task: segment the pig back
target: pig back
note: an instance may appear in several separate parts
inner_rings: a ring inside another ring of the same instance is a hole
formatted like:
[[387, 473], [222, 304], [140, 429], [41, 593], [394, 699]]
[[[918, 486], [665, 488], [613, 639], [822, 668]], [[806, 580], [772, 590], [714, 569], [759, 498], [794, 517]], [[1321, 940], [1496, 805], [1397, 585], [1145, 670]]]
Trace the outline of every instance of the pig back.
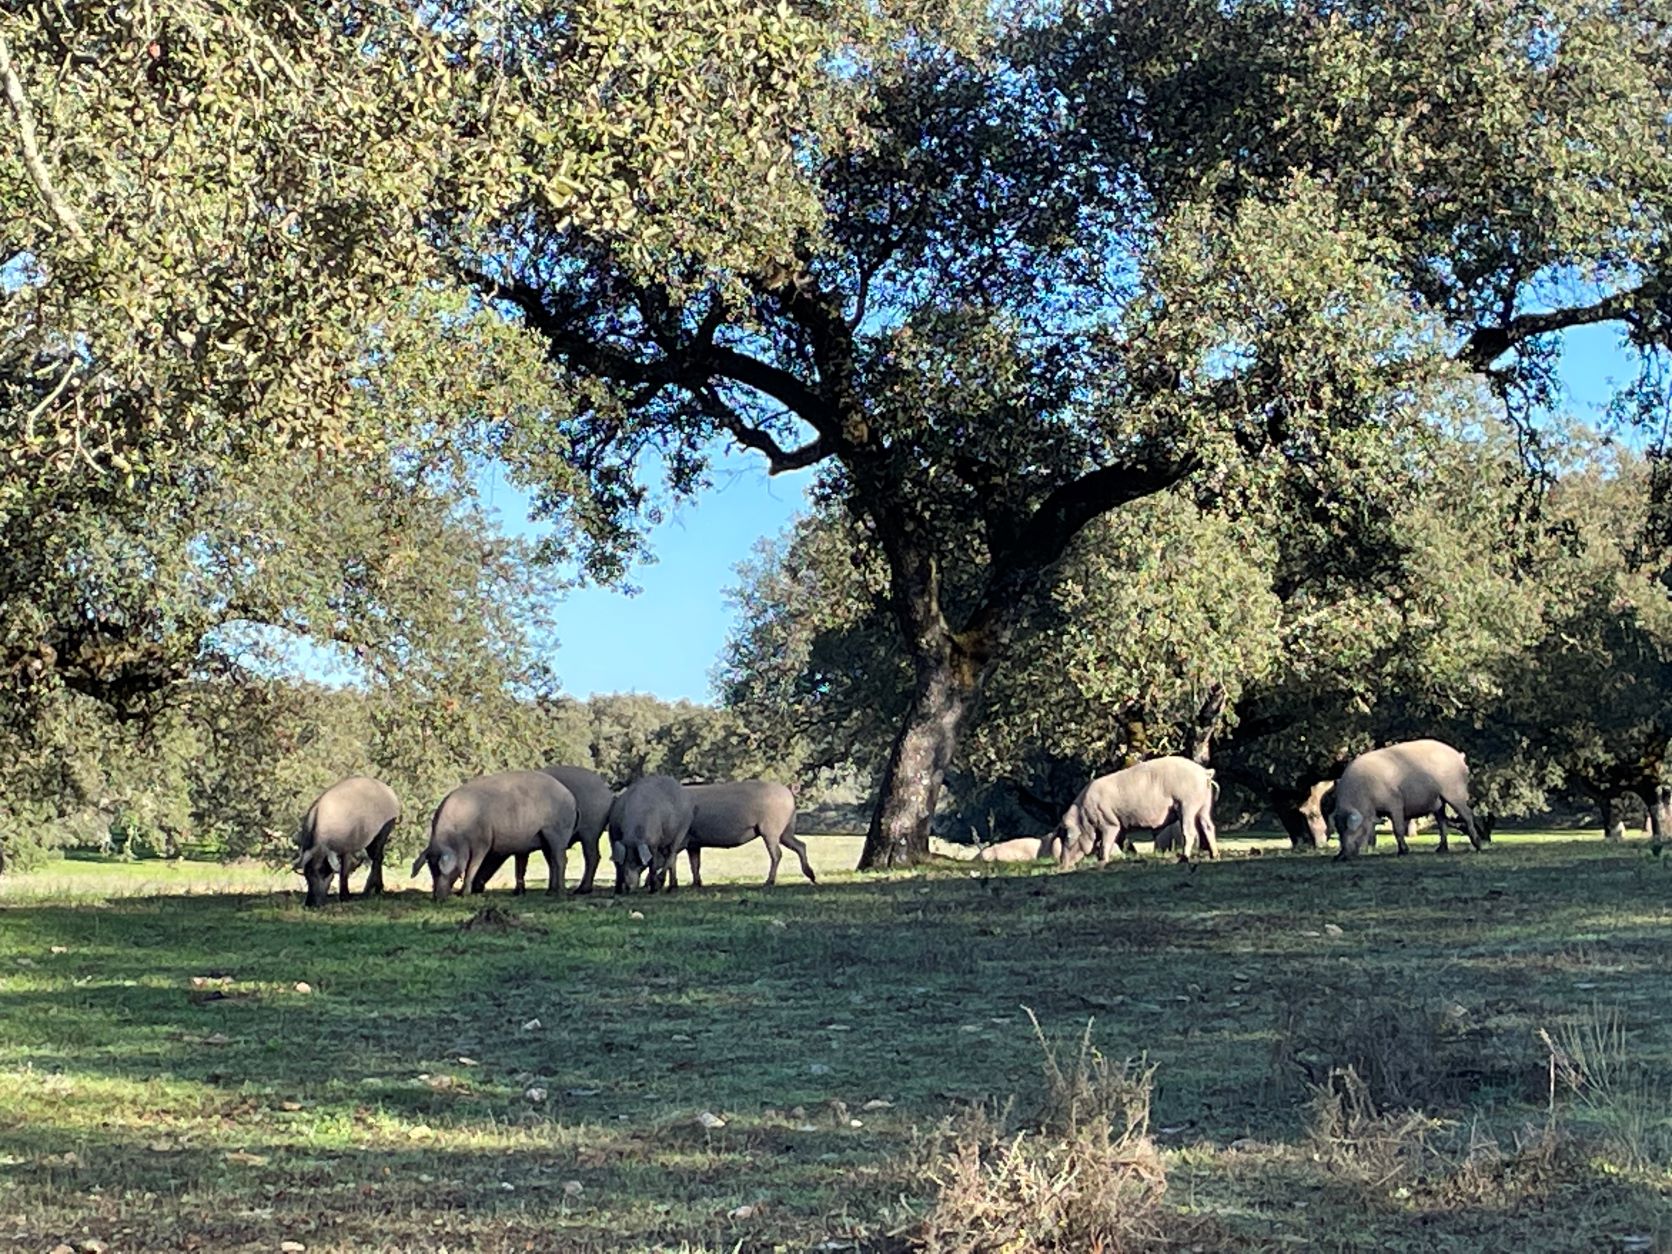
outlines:
[[1468, 769], [1463, 754], [1438, 740], [1421, 740], [1396, 744], [1362, 754], [1348, 766], [1336, 788], [1336, 808], [1355, 810], [1362, 814], [1391, 811], [1395, 806], [1408, 815], [1434, 810], [1448, 791], [1457, 796], [1467, 792]]
[[551, 776], [567, 788], [576, 802], [576, 834], [589, 838], [601, 833], [606, 827], [615, 796], [607, 781], [599, 774], [584, 767], [554, 764], [542, 768], [541, 773]]
[[538, 771], [508, 771], [480, 777], [460, 786], [443, 801], [436, 825], [438, 833], [455, 833], [469, 843], [504, 853], [528, 852], [541, 847], [540, 833], [549, 832], [560, 842], [567, 842], [575, 828], [576, 804], [569, 790], [551, 776]]
[[794, 796], [786, 786], [768, 781], [750, 780], [684, 786], [692, 807], [688, 843], [704, 847], [735, 847], [767, 833], [777, 836], [788, 829], [795, 815]]
[[1089, 819], [1096, 823], [1118, 822], [1122, 827], [1161, 828], [1172, 818], [1175, 804], [1196, 802], [1210, 798], [1210, 773], [1192, 760], [1176, 757], [1165, 757], [1142, 762], [1098, 779], [1088, 786], [1081, 804]]
[[669, 776], [654, 775], [644, 777], [630, 784], [616, 799], [609, 818], [612, 839], [631, 845], [643, 844], [655, 849], [667, 849], [688, 831], [692, 820], [692, 803], [685, 788]]
[[339, 847], [362, 847], [370, 842], [384, 826], [399, 818], [400, 804], [392, 790], [380, 781], [366, 776], [352, 776], [338, 782], [322, 793], [311, 808], [312, 814], [311, 832], [306, 834], [303, 844], [304, 850], [316, 844], [328, 844]]

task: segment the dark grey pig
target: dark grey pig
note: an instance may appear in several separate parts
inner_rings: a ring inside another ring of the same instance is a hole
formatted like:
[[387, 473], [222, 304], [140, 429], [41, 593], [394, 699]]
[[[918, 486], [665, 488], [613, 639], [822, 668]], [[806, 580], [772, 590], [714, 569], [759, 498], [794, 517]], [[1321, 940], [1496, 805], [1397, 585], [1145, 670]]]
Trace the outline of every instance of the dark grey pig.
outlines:
[[365, 890], [368, 894], [384, 892], [382, 869], [387, 840], [400, 815], [400, 804], [392, 790], [379, 781], [362, 775], [343, 779], [320, 795], [307, 810], [296, 835], [299, 852], [292, 868], [305, 876], [307, 907], [320, 907], [328, 900], [332, 874], [340, 876], [340, 897], [349, 898], [349, 874], [363, 856], [371, 863]]
[[[575, 799], [577, 810], [576, 829], [570, 845], [580, 844], [584, 864], [582, 879], [574, 891], [577, 895], [591, 893], [600, 861], [600, 838], [606, 827], [615, 794], [601, 775], [581, 766], [549, 765], [540, 769], [567, 787]], [[494, 854], [488, 857], [472, 888], [480, 893], [505, 860], [506, 855]], [[515, 895], [524, 894], [529, 853], [514, 854]]]
[[693, 806], [687, 790], [676, 780], [666, 775], [650, 775], [633, 782], [616, 797], [609, 819], [612, 859], [616, 869], [616, 893], [628, 893], [637, 881], [635, 862], [649, 868], [649, 891], [656, 891], [665, 872], [684, 845], [692, 822]]
[[[693, 813], [685, 844], [693, 885], [701, 888], [700, 855], [703, 848], [737, 848], [757, 838], [764, 840], [770, 859], [766, 885], [775, 884], [783, 846], [797, 853], [804, 876], [811, 882], [817, 882], [804, 844], [795, 834], [796, 810], [793, 793], [781, 784], [758, 780], [750, 780], [699, 785], [683, 786], [692, 803]], [[677, 887], [677, 879], [671, 858], [668, 863], [669, 888]]]
[[431, 872], [433, 897], [438, 901], [450, 896], [456, 881], [462, 894], [475, 891], [478, 873], [492, 855], [509, 856], [543, 850], [549, 866], [549, 893], [561, 893], [565, 851], [574, 836], [577, 804], [568, 789], [551, 776], [537, 771], [508, 771], [476, 778], [451, 791], [443, 800], [432, 817], [429, 844], [412, 865], [414, 877], [427, 862]]

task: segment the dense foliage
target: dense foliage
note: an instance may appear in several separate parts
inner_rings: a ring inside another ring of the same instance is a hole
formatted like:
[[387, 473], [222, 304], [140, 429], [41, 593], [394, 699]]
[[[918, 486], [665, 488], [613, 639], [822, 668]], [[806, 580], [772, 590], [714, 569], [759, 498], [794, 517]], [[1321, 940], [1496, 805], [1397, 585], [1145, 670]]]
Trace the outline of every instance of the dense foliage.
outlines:
[[[866, 865], [918, 859], [948, 771], [1009, 761], [1025, 727], [1049, 760], [1151, 751], [1188, 714], [1193, 745], [1222, 717], [1221, 750], [1254, 787], [1317, 774], [1384, 723], [1463, 718], [1516, 681], [1496, 652], [1540, 620], [1504, 569], [1546, 560], [1528, 529], [1561, 458], [1547, 446], [1564, 330], [1612, 326], [1644, 367], [1614, 398], [1622, 419], [1660, 423], [1671, 315], [1666, 212], [1672, 201], [1672, 10], [1667, 1], [1521, 0], [1463, 9], [1448, 0], [1195, 0], [1164, 7], [1101, 2], [1004, 8], [927, 0], [794, 6], [740, 1], [408, 6], [393, 0], [175, 0], [136, 7], [21, 3], [0, 16], [0, 82], [15, 144], [0, 171], [0, 722], [9, 806], [57, 806], [58, 743], [96, 739], [106, 720], [146, 736], [200, 688], [271, 677], [249, 649], [343, 646], [399, 761], [443, 744], [454, 761], [491, 760], [493, 710], [550, 694], [532, 647], [542, 581], [530, 559], [576, 558], [589, 576], [621, 575], [665, 495], [696, 492], [720, 440], [758, 451], [774, 472], [818, 466], [821, 510], [859, 551], [883, 696], [840, 728], [882, 760]], [[536, 493], [546, 531], [537, 555], [500, 543], [471, 510], [471, 475], [490, 457]], [[1434, 459], [1434, 432], [1480, 431], [1482, 405], [1498, 414], [1527, 492]], [[1501, 634], [1427, 592], [1453, 579], [1506, 587]], [[1041, 665], [1080, 677], [1054, 717], [1018, 722]], [[1086, 627], [1100, 614], [1128, 635], [1186, 605], [1152, 656]], [[1460, 482], [1486, 532], [1453, 534], [1438, 493]], [[1655, 616], [1630, 580], [1572, 611], [1605, 622], [1622, 598]], [[1376, 729], [1324, 726], [1300, 709], [1370, 708]], [[1389, 585], [1411, 589], [1391, 636], [1373, 610]], [[1634, 636], [1599, 640], [1590, 657], [1650, 656]], [[1305, 769], [1273, 747], [1304, 721]], [[1640, 547], [1656, 552], [1665, 511], [1649, 510]], [[749, 718], [739, 761], [776, 732]], [[1131, 595], [1105, 606], [1099, 589], [1136, 572]], [[1240, 554], [1222, 570], [1188, 558], [1216, 547]], [[1017, 653], [1017, 641], [1048, 638], [1059, 654]], [[1530, 797], [1556, 768], [1523, 773]]]
[[[1357, 751], [1396, 740], [1438, 734], [1469, 752], [1478, 796], [1491, 814], [1527, 814], [1574, 801], [1652, 797], [1665, 780], [1664, 658], [1672, 640], [1665, 554], [1652, 541], [1648, 467], [1640, 457], [1597, 443], [1567, 442], [1537, 527], [1522, 519], [1523, 470], [1508, 437], [1487, 425], [1428, 441], [1410, 459], [1373, 563], [1283, 516], [1231, 516], [1175, 489], [1087, 528], [1018, 626], [1015, 662], [999, 672], [954, 769], [944, 819], [953, 833], [1002, 834], [1048, 827], [1089, 777], [1158, 753], [1205, 754], [1242, 803], [1294, 824], [1314, 785], [1331, 780]], [[812, 769], [836, 759], [879, 763], [908, 689], [906, 660], [890, 632], [880, 559], [859, 531], [830, 511], [808, 516], [740, 573], [740, 628], [730, 643], [722, 675], [725, 700], [748, 722], [785, 710], [773, 750]]]
[[[1664, 344], [1672, 11], [1653, 1], [1624, 10], [1583, 0], [1532, 0], [1465, 12], [1441, 2], [1400, 5], [1201, 1], [1163, 8], [1122, 4], [1027, 8], [965, 24], [963, 41], [918, 40], [850, 66], [873, 142], [814, 151], [825, 220], [782, 263], [740, 272], [694, 255], [676, 280], [636, 272], [607, 253], [557, 231], [539, 246], [501, 251], [483, 283], [544, 338], [557, 361], [608, 391], [567, 426], [576, 444], [599, 448], [652, 429], [690, 460], [718, 433], [762, 453], [774, 471], [823, 466], [822, 489], [866, 538], [886, 578], [888, 625], [911, 677], [886, 758], [865, 862], [878, 866], [921, 857], [939, 789], [1053, 566], [1093, 520], [1185, 482], [1233, 525], [1281, 509], [1356, 542], [1388, 531], [1400, 485], [1377, 474], [1417, 422], [1471, 405], [1483, 391], [1516, 423], [1524, 457], [1543, 472], [1534, 419], [1550, 403], [1562, 329], [1608, 322], [1648, 355]], [[1652, 408], [1652, 370], [1623, 399]]]
[[[479, 515], [471, 486], [485, 457], [541, 492], [544, 560], [574, 557], [589, 574], [619, 575], [653, 502], [616, 476], [582, 477], [560, 419], [589, 401], [587, 384], [550, 369], [544, 344], [473, 296], [474, 264], [528, 227], [584, 233], [635, 272], [668, 273], [669, 257], [747, 268], [781, 252], [819, 213], [795, 155], [801, 134], [853, 123], [850, 93], [824, 69], [844, 48], [902, 32], [913, 15], [868, 5], [813, 13], [753, 3], [414, 6], [382, 0], [174, 0], [140, 7], [22, 3], [0, 15], [0, 78], [9, 138], [0, 168], [0, 802], [1, 846], [40, 841], [46, 819], [111, 794], [82, 764], [130, 749], [149, 762], [192, 756], [215, 728], [210, 706], [262, 710], [275, 675], [321, 669], [364, 686], [382, 762], [423, 779], [418, 762], [493, 763], [521, 708], [552, 687], [536, 661], [555, 582]], [[274, 729], [253, 724], [247, 749], [283, 752]]]

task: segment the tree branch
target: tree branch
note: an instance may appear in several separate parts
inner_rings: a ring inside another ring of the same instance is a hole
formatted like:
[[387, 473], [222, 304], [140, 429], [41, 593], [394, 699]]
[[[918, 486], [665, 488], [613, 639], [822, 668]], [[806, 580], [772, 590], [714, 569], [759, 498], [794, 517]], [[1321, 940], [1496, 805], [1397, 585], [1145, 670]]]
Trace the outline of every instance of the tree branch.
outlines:
[[834, 452], [831, 442], [840, 428], [835, 407], [825, 396], [790, 371], [713, 340], [724, 318], [717, 301], [705, 314], [693, 343], [680, 348], [664, 338], [661, 359], [646, 362], [580, 331], [547, 304], [543, 290], [521, 279], [503, 280], [461, 264], [457, 273], [490, 300], [506, 300], [520, 311], [529, 327], [545, 340], [550, 354], [566, 356], [596, 374], [644, 389], [638, 399], [647, 400], [663, 387], [676, 383], [697, 396], [718, 377], [749, 388], [773, 400], [814, 428], [821, 438], [799, 449], [785, 451], [761, 431], [735, 418], [712, 414], [742, 445], [767, 454], [775, 463], [773, 473], [811, 465]]
[[32, 116], [5, 39], [0, 36], [0, 80], [17, 128], [24, 165], [43, 201], [63, 230], [79, 244], [86, 244], [87, 238], [74, 211], [55, 190], [48, 170], [39, 150]]
[[1128, 502], [1162, 492], [1192, 474], [1201, 462], [1195, 453], [1160, 460], [1118, 464], [1094, 470], [1052, 491], [1002, 550], [995, 552], [983, 594], [960, 635], [969, 649], [982, 654], [1003, 642], [999, 639], [1016, 618], [1020, 606], [1032, 590], [1033, 578], [1056, 562], [1076, 535], [1095, 518]]
[[1666, 291], [1666, 283], [1656, 280], [1649, 280], [1635, 287], [1611, 294], [1591, 304], [1511, 317], [1499, 325], [1478, 327], [1472, 332], [1457, 355], [1459, 360], [1482, 372], [1489, 372], [1493, 362], [1525, 340], [1541, 335], [1574, 327], [1619, 320], [1649, 305]]
[[714, 392], [712, 388], [704, 387], [698, 395], [704, 411], [740, 445], [764, 454], [768, 461], [769, 473], [774, 475], [806, 468], [829, 456], [829, 448], [822, 435], [798, 448], [787, 450], [768, 432], [747, 422], [730, 406], [725, 404]]
[[1052, 491], [1018, 531], [1015, 539], [995, 558], [995, 576], [1001, 580], [1009, 571], [1030, 572], [1055, 562], [1075, 536], [1092, 520], [1125, 503], [1159, 493], [1188, 477], [1200, 464], [1200, 458], [1192, 452], [1178, 457], [1135, 463], [1122, 463], [1094, 470]]
[[789, 371], [724, 345], [715, 344], [699, 348], [701, 355], [695, 363], [705, 368], [704, 379], [719, 375], [771, 398], [814, 428], [822, 439], [832, 439], [840, 429], [835, 406], [820, 393]]

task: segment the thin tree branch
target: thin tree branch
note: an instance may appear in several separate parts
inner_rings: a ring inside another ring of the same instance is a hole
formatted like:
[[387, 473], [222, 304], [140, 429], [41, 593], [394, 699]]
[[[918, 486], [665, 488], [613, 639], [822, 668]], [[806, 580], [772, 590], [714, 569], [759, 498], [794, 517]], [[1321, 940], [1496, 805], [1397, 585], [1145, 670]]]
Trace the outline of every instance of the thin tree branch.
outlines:
[[991, 651], [1016, 620], [1038, 574], [1056, 562], [1074, 538], [1092, 520], [1125, 503], [1159, 493], [1188, 477], [1201, 464], [1198, 456], [1192, 453], [1168, 459], [1134, 464], [1120, 463], [1090, 472], [1052, 491], [1002, 550], [995, 553], [983, 594], [960, 635], [973, 651]]
[[[548, 305], [540, 288], [523, 280], [504, 280], [462, 265], [457, 273], [490, 300], [506, 300], [521, 312], [529, 327], [545, 340], [550, 354], [567, 356], [589, 370], [622, 383], [649, 388], [647, 396], [672, 383], [695, 393], [720, 376], [767, 396], [812, 426], [822, 439], [830, 440], [839, 429], [835, 407], [824, 395], [787, 370], [711, 340], [723, 319], [723, 313], [711, 307], [699, 328], [697, 342], [684, 349], [665, 350], [662, 359], [646, 362], [573, 328], [568, 321]], [[834, 451], [827, 446], [814, 458], [808, 445], [806, 466]], [[748, 445], [770, 453], [759, 444]]]
[[727, 346], [714, 344], [699, 348], [700, 356], [695, 363], [707, 368], [706, 378], [719, 375], [770, 397], [814, 428], [822, 439], [833, 439], [839, 429], [836, 406], [817, 390], [805, 383], [791, 372]]
[[75, 213], [54, 188], [49, 172], [39, 150], [32, 114], [4, 37], [0, 35], [0, 80], [17, 129], [25, 167], [43, 201], [63, 230], [79, 244], [86, 244], [87, 237]]

